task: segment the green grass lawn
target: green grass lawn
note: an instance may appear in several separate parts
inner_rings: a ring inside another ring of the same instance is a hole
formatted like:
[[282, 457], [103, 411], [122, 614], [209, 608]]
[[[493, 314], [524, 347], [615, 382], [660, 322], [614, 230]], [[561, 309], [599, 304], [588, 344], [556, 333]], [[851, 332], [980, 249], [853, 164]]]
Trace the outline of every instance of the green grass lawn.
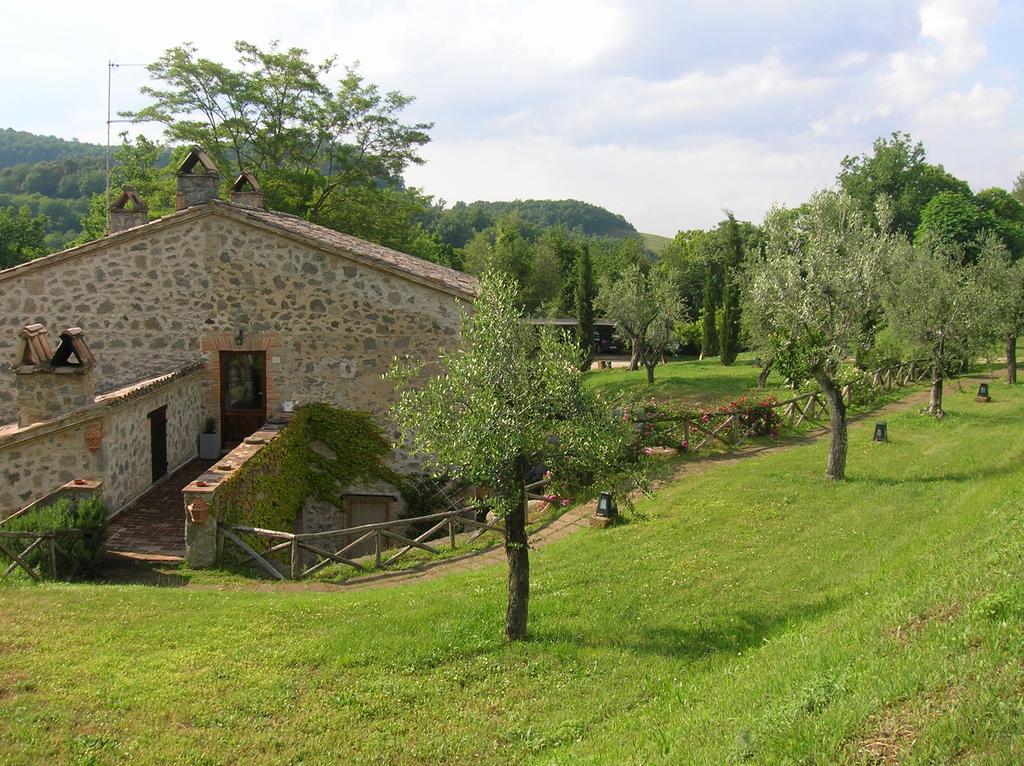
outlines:
[[0, 758], [2, 764], [219, 763], [485, 764], [1024, 763], [1024, 492], [1024, 390], [993, 383], [994, 402], [975, 405], [973, 388], [947, 393], [948, 419], [938, 423], [909, 412], [887, 416], [892, 443], [871, 444], [871, 420], [852, 428], [848, 481], [832, 487], [824, 482], [825, 442], [795, 446], [701, 471], [639, 503], [644, 518], [607, 530], [585, 530], [533, 553], [530, 641], [509, 647], [500, 639], [505, 593], [504, 568], [497, 567], [394, 589], [345, 593], [212, 591], [138, 586], [16, 585], [0, 588]]
[[755, 355], [751, 353], [739, 354], [735, 364], [727, 366], [722, 364], [717, 357], [699, 361], [695, 360], [671, 361], [655, 368], [655, 381], [653, 385], [647, 384], [646, 371], [642, 368], [632, 372], [622, 368], [590, 371], [583, 378], [588, 387], [610, 397], [620, 396], [649, 396], [661, 400], [675, 400], [697, 408], [721, 404], [745, 395], [757, 398], [765, 398], [773, 395], [785, 400], [793, 396], [793, 391], [785, 387], [782, 377], [773, 371], [768, 378], [768, 389], [756, 389], [756, 383], [762, 368], [753, 366]]

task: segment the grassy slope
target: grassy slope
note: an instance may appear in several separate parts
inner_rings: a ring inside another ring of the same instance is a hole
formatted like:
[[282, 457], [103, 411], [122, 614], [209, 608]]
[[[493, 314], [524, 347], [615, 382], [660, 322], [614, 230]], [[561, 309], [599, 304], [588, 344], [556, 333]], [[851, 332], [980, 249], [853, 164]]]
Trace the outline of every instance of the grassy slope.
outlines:
[[639, 234], [642, 239], [646, 248], [658, 255], [668, 244], [672, 242], [672, 238], [654, 234], [644, 233]]
[[235, 592], [79, 585], [0, 588], [0, 763], [154, 763], [573, 763], [870, 762], [870, 754], [910, 750], [903, 763], [1024, 761], [1022, 529], [1021, 510], [1023, 393], [996, 384], [993, 404], [976, 405], [971, 392], [948, 393], [950, 416], [939, 424], [908, 412], [888, 418], [892, 444], [872, 445], [868, 422], [851, 431], [850, 481], [835, 487], [823, 483], [824, 443], [802, 446], [708, 469], [640, 504], [648, 518], [605, 531], [588, 530], [534, 553], [530, 642], [506, 647], [499, 638], [504, 596], [503, 570], [496, 568], [399, 589], [346, 594]]
[[752, 365], [754, 353], [740, 354], [735, 365], [723, 366], [717, 357], [699, 361], [672, 362], [655, 367], [655, 383], [649, 386], [646, 381], [646, 371], [642, 368], [632, 372], [619, 368], [591, 372], [585, 378], [586, 385], [612, 398], [620, 394], [650, 396], [662, 400], [675, 400], [694, 406], [707, 406], [720, 404], [744, 395], [760, 398], [774, 395], [783, 400], [792, 396], [792, 391], [784, 387], [782, 378], [774, 372], [769, 376], [767, 389], [759, 390], [755, 388], [760, 369]]

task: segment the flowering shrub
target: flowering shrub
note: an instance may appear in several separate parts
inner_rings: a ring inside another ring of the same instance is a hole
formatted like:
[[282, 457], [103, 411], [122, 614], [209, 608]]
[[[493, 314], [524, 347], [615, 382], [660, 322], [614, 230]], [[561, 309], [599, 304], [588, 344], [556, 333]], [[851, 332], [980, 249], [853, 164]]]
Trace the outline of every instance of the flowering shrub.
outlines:
[[652, 454], [655, 448], [666, 447], [682, 452], [688, 451], [690, 447], [685, 426], [685, 420], [700, 424], [706, 429], [716, 429], [727, 417], [736, 416], [744, 433], [748, 431], [760, 436], [778, 437], [781, 418], [774, 408], [780, 402], [774, 397], [758, 401], [742, 397], [711, 410], [700, 410], [685, 407], [669, 402], [659, 402], [653, 399], [623, 407], [622, 418], [634, 424], [637, 436], [634, 447], [637, 454]]

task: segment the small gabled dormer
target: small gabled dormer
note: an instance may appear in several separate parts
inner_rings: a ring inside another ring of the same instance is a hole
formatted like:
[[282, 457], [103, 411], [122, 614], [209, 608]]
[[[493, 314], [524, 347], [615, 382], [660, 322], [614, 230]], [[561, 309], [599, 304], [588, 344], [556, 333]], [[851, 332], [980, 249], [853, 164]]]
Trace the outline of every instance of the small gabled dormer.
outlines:
[[123, 186], [121, 193], [109, 208], [109, 233], [114, 233], [138, 226], [143, 225], [148, 222], [148, 207], [132, 186]]
[[19, 346], [13, 369], [16, 375], [17, 406], [19, 427], [23, 427], [63, 415], [95, 403], [94, 356], [88, 346], [81, 328], [69, 328], [61, 333], [57, 350], [51, 353], [47, 339], [47, 332], [44, 326], [35, 323], [19, 330]]
[[176, 171], [177, 189], [177, 201], [176, 208], [180, 210], [217, 199], [219, 195], [220, 174], [210, 158], [200, 146], [192, 146], [188, 154]]
[[263, 195], [258, 182], [254, 175], [248, 171], [242, 171], [233, 184], [230, 191], [230, 199], [232, 203], [238, 206], [254, 209], [263, 209]]

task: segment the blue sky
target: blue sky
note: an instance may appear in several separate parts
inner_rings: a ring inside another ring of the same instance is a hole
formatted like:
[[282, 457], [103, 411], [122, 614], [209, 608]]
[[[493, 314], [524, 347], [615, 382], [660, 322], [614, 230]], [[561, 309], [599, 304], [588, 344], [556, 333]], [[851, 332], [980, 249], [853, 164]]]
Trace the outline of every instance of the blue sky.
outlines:
[[[235, 39], [307, 48], [316, 59], [335, 54], [342, 65], [358, 60], [366, 79], [417, 97], [406, 116], [435, 123], [424, 166], [410, 170], [408, 181], [445, 200], [573, 197], [604, 205], [630, 219], [640, 230], [672, 236], [679, 229], [713, 225], [724, 207], [757, 222], [772, 204], [797, 204], [816, 189], [833, 184], [842, 156], [868, 151], [874, 138], [902, 129], [925, 143], [930, 158], [978, 188], [1009, 185], [1024, 168], [1024, 111], [1021, 94], [1024, 0], [689, 0], [574, 0], [458, 2], [407, 0], [214, 3], [179, 0], [171, 5], [122, 4], [98, 7], [82, 3], [9, 3], [0, 2], [0, 23], [7, 31], [0, 77], [0, 126], [100, 142], [105, 138], [107, 62], [149, 63], [167, 48], [191, 40], [205, 57], [231, 61]], [[145, 70], [125, 66], [113, 74], [114, 110], [138, 107]]]

